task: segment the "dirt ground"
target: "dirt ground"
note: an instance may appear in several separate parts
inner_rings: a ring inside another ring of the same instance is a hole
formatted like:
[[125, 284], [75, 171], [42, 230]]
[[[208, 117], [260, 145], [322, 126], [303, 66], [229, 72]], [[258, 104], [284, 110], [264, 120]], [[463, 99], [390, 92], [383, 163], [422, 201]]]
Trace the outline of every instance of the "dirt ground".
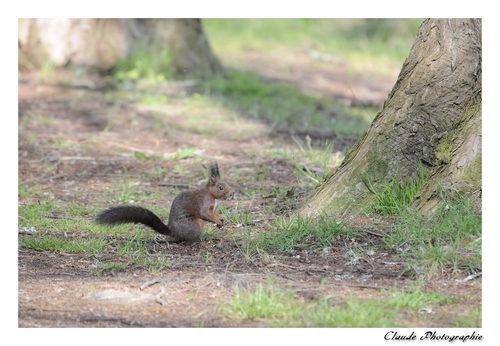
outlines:
[[[147, 244], [151, 256], [167, 256], [173, 264], [155, 275], [145, 268], [128, 269], [117, 272], [100, 270], [102, 262], [120, 262], [122, 257], [112, 247], [103, 255], [57, 253], [18, 249], [18, 327], [256, 327], [264, 325], [262, 321], [242, 322], [230, 320], [215, 306], [234, 296], [235, 289], [250, 290], [273, 279], [274, 284], [285, 289], [293, 289], [306, 302], [325, 295], [353, 296], [363, 299], [375, 297], [385, 288], [409, 289], [413, 279], [403, 275], [403, 264], [392, 254], [384, 250], [377, 235], [377, 220], [360, 218], [345, 221], [367, 232], [365, 238], [339, 241], [322, 252], [312, 252], [305, 249], [289, 253], [275, 253], [265, 260], [257, 256], [245, 257], [243, 241], [230, 238], [240, 225], [229, 224], [223, 229], [224, 237], [207, 237], [192, 246], [162, 242]], [[192, 185], [193, 180], [181, 175], [170, 175], [166, 181], [147, 174], [155, 169], [159, 162], [135, 160], [131, 154], [135, 151], [151, 154], [175, 153], [180, 148], [196, 147], [203, 149], [196, 155], [204, 159], [217, 159], [226, 180], [233, 182], [240, 204], [252, 213], [256, 227], [266, 228], [264, 218], [272, 219], [279, 216], [262, 214], [267, 204], [281, 201], [243, 193], [248, 187], [235, 181], [236, 169], [242, 182], [260, 174], [253, 169], [256, 160], [260, 167], [267, 169], [266, 179], [254, 181], [259, 187], [271, 191], [276, 187], [290, 188], [295, 185], [292, 165], [280, 159], [268, 159], [254, 156], [268, 145], [293, 145], [286, 134], [267, 135], [265, 124], [253, 124], [252, 135], [240, 139], [225, 135], [203, 136], [176, 125], [183, 121], [186, 106], [176, 100], [185, 90], [183, 85], [174, 83], [164, 86], [173, 101], [162, 109], [170, 121], [168, 128], [156, 127], [157, 108], [140, 105], [131, 101], [111, 102], [107, 99], [104, 80], [96, 76], [87, 78], [84, 83], [41, 82], [36, 72], [22, 72], [19, 76], [19, 180], [42, 188], [42, 195], [52, 197], [59, 204], [93, 205], [105, 208], [107, 188], [123, 177], [124, 166], [130, 177], [141, 180], [143, 189], [152, 191]], [[398, 71], [387, 77], [372, 78], [349, 75], [342, 66], [323, 63], [311, 64], [305, 54], [297, 53], [293, 59], [281, 59], [288, 69], [272, 69], [276, 58], [252, 53], [242, 65], [269, 78], [285, 80], [312, 94], [343, 98], [345, 102], [381, 105], [395, 82]], [[464, 282], [444, 276], [426, 282], [422, 289], [456, 296], [455, 311], [467, 310], [471, 294], [481, 295], [481, 278]], [[361, 258], [352, 258], [350, 250], [359, 242], [369, 242], [374, 252]], [[437, 327], [448, 326], [446, 319], [421, 325], [409, 316], [411, 327]], [[185, 175], [201, 175], [205, 170], [196, 162]], [[76, 228], [73, 232], [63, 234], [69, 238], [91, 237]], [[166, 160], [162, 162], [168, 172], [173, 171], [174, 162]], [[111, 118], [115, 122], [112, 130], [103, 131]], [[230, 208], [236, 204], [235, 199], [222, 202]], [[19, 232], [20, 240], [34, 235]], [[443, 306], [436, 313], [445, 314], [449, 307]], [[64, 215], [52, 214], [47, 217], [64, 219]], [[90, 221], [96, 215], [85, 215]], [[52, 230], [38, 230], [49, 234]], [[19, 205], [27, 202], [20, 198]], [[157, 201], [162, 206], [166, 201]]]

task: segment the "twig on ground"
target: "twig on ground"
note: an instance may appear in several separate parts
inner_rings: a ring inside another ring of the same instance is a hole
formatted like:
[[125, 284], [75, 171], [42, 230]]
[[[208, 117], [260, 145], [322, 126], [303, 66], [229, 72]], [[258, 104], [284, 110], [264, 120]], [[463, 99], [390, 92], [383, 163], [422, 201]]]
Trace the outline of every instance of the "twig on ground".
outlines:
[[361, 257], [361, 258], [358, 259], [363, 260], [366, 262], [371, 265], [373, 271], [374, 269], [375, 271], [375, 268], [373, 264], [373, 263], [366, 259]]
[[169, 304], [161, 298], [162, 296], [165, 292], [165, 288], [163, 287], [162, 286], [159, 294], [155, 296], [155, 301], [163, 306], [167, 306]]
[[73, 220], [77, 220], [79, 219], [75, 218], [65, 216], [61, 216], [53, 214], [54, 213], [50, 214], [42, 213], [41, 215], [48, 218], [57, 219], [66, 219]]
[[350, 284], [346, 283], [344, 284], [340, 283], [335, 285], [341, 286], [352, 287], [367, 288], [381, 290], [385, 290], [389, 291], [393, 289], [395, 289], [409, 293], [411, 293], [415, 291], [406, 289], [393, 287], [381, 286], [365, 284]]
[[191, 187], [187, 184], [170, 183], [158, 183], [158, 186], [167, 186], [172, 187], [185, 188], [189, 188]]
[[366, 229], [362, 229], [360, 230], [366, 233], [380, 237], [384, 237], [384, 235], [379, 233], [374, 232]]
[[162, 283], [166, 281], [165, 279], [154, 279], [147, 282], [142, 285], [141, 285], [140, 289], [143, 290], [157, 283]]
[[456, 280], [456, 281], [461, 282], [466, 282], [476, 278], [477, 277], [482, 275], [482, 272], [480, 272], [473, 275], [470, 275], [464, 279], [460, 280]]

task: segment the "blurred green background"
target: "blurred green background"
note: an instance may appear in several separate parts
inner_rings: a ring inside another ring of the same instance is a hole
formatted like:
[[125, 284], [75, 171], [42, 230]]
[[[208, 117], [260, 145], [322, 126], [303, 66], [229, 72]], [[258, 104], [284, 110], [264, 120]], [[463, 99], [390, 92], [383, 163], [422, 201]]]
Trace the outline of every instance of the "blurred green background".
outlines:
[[216, 55], [222, 56], [230, 52], [253, 50], [269, 51], [287, 48], [302, 48], [308, 45], [313, 45], [318, 49], [325, 52], [338, 55], [355, 63], [361, 63], [371, 60], [390, 62], [401, 64], [408, 55], [411, 46], [416, 36], [417, 30], [424, 19], [349, 19], [203, 19], [202, 24]]

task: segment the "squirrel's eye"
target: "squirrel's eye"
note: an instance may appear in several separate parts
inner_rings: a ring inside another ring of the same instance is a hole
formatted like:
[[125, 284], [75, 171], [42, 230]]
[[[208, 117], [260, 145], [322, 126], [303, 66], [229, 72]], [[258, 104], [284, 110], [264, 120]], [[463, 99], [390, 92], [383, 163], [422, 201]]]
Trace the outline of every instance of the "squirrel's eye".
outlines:
[[224, 190], [224, 187], [223, 186], [219, 186], [219, 190], [222, 190], [220, 191]]

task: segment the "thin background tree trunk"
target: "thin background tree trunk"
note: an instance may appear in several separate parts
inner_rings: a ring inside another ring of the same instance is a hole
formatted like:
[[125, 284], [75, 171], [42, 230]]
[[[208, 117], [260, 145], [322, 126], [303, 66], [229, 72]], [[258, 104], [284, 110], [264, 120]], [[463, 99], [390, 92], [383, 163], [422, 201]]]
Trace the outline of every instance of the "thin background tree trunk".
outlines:
[[56, 67], [67, 66], [84, 66], [107, 70], [113, 68], [119, 59], [126, 59], [138, 45], [151, 50], [154, 55], [154, 48], [168, 48], [172, 58], [172, 68], [176, 73], [192, 77], [206, 78], [223, 73], [222, 66], [212, 52], [203, 30], [199, 19], [62, 19], [18, 19], [18, 40], [19, 64], [23, 67], [34, 69], [47, 62], [52, 62]]
[[132, 20], [126, 20], [133, 33], [136, 42], [145, 43], [148, 48], [157, 48], [168, 47], [172, 55], [172, 59], [173, 68], [176, 74], [204, 78], [209, 78], [215, 75], [223, 75], [223, 70], [221, 64], [212, 52], [206, 37], [203, 31], [200, 19], [136, 19]]

